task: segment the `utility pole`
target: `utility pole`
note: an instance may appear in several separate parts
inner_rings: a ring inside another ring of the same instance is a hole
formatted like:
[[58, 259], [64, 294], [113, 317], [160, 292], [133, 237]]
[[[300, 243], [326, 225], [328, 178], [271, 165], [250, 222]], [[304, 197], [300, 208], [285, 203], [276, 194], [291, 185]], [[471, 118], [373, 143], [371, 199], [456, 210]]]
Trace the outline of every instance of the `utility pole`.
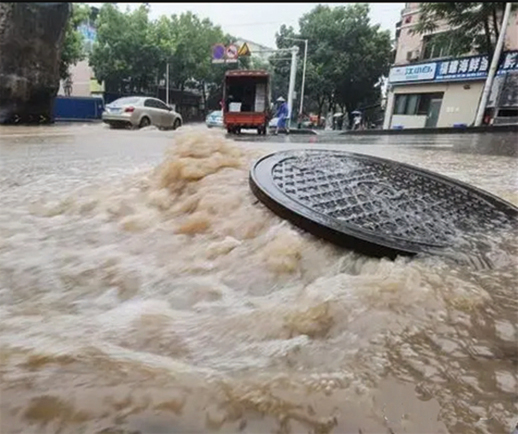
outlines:
[[303, 112], [304, 93], [305, 89], [305, 79], [306, 69], [307, 57], [308, 43], [308, 39], [304, 40], [305, 44], [304, 54], [304, 58], [303, 71], [301, 87], [300, 106], [299, 113], [302, 118]]
[[307, 61], [308, 39], [291, 38], [287, 37], [284, 39], [295, 41], [304, 42], [305, 44], [304, 53], [303, 70], [301, 86], [300, 101], [299, 115], [302, 116], [303, 112], [304, 90], [305, 92], [305, 78]]
[[169, 105], [169, 63], [167, 63], [166, 66], [166, 105]]
[[291, 125], [291, 120], [293, 104], [293, 97], [295, 85], [296, 76], [296, 72], [297, 54], [300, 49], [296, 46], [291, 47], [291, 53], [292, 55], [291, 60], [290, 79], [289, 83], [288, 100], [288, 109], [289, 111], [287, 127], [289, 131]]
[[475, 120], [474, 126], [481, 126], [483, 119], [487, 103], [493, 83], [494, 78], [497, 70], [503, 46], [505, 40], [506, 30], [508, 24], [512, 2], [507, 2], [506, 5], [504, 15], [498, 40], [496, 45], [491, 64], [485, 84], [480, 102]]

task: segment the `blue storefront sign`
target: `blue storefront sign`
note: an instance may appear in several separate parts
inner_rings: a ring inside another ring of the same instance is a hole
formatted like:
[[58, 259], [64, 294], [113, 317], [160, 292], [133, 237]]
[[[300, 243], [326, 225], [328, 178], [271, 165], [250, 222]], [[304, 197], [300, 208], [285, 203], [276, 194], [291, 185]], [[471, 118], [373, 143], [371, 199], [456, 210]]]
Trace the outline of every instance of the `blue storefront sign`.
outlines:
[[477, 79], [486, 77], [489, 69], [489, 64], [488, 55], [482, 56], [474, 56], [467, 58], [449, 60], [438, 62], [437, 74], [434, 79], [436, 81], [446, 81], [472, 79]]
[[504, 56], [503, 61], [499, 69], [498, 73], [503, 73], [511, 71], [518, 71], [518, 51], [510, 51], [512, 52], [508, 52], [504, 53]]
[[[416, 64], [391, 68], [389, 76], [389, 82], [394, 83], [431, 81], [433, 82], [473, 80], [486, 78], [490, 67], [489, 60], [487, 55], [476, 55], [467, 57], [445, 60], [423, 64]], [[514, 71], [518, 71], [518, 51], [512, 51], [503, 53], [497, 73], [499, 75]], [[429, 73], [423, 73], [413, 74], [412, 71], [420, 71], [424, 69]]]

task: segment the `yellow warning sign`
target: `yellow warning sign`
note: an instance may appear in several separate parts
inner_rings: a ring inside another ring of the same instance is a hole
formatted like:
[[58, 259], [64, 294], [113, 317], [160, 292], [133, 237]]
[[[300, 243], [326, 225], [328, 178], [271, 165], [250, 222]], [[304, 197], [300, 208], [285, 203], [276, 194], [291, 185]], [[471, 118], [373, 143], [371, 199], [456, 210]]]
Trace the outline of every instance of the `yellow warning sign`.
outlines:
[[250, 56], [251, 54], [251, 52], [246, 42], [244, 42], [242, 46], [239, 48], [238, 52], [238, 56]]

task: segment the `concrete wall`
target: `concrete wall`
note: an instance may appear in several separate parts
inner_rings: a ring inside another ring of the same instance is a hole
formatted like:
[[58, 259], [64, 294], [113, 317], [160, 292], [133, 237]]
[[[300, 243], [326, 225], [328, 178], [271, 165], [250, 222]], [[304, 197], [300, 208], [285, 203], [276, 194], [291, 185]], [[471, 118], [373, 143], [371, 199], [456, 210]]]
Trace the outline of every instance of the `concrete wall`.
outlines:
[[518, 49], [518, 10], [517, 10], [513, 12], [512, 11], [509, 21], [506, 34], [505, 46], [505, 50], [514, 50]]
[[385, 109], [384, 121], [383, 125], [383, 129], [390, 129], [391, 121], [392, 114], [394, 109], [395, 95], [393, 91], [389, 91], [387, 95], [387, 101]]
[[[402, 125], [406, 128], [419, 128], [423, 127], [426, 120], [426, 116], [393, 115], [395, 95], [400, 94], [431, 93], [440, 92], [444, 92], [442, 103], [438, 120], [437, 127], [451, 127], [457, 123], [463, 123], [470, 125], [474, 120], [485, 81], [470, 81], [468, 82], [406, 85], [394, 87], [393, 91], [389, 93], [384, 124], [384, 129], [389, 129], [396, 125]], [[470, 86], [466, 90], [464, 86]]]
[[[72, 83], [72, 89], [71, 96], [91, 96], [90, 81], [91, 77], [94, 77], [93, 72], [88, 63], [88, 59], [83, 61], [79, 62], [75, 65], [71, 66], [70, 70]], [[61, 81], [59, 90], [58, 95], [65, 95], [63, 87], [63, 83]]]
[[[395, 65], [404, 65], [410, 63], [407, 59], [407, 53], [411, 51], [414, 52], [419, 51], [422, 60], [423, 46], [423, 35], [415, 34], [411, 34], [411, 29], [415, 26], [419, 19], [419, 3], [406, 3], [407, 7], [401, 11], [401, 21], [400, 34], [397, 41]], [[518, 50], [518, 10], [511, 13], [506, 33], [506, 38], [504, 50]], [[438, 33], [447, 30], [448, 26], [444, 23], [439, 22], [437, 29], [432, 33]], [[503, 17], [498, 17], [500, 23]]]
[[[474, 121], [484, 85], [484, 81], [474, 81], [476, 82], [453, 83], [447, 84], [447, 88], [444, 95], [437, 127], [451, 127], [456, 123], [464, 123], [469, 125]], [[464, 89], [465, 84], [470, 89]]]
[[419, 3], [406, 3], [406, 7], [401, 11], [401, 20], [400, 33], [397, 42], [395, 62], [396, 65], [401, 65], [409, 63], [407, 60], [407, 52], [420, 49], [422, 42], [422, 36], [418, 34], [411, 34], [410, 30], [414, 27], [419, 18], [418, 10], [419, 6]]
[[405, 128], [424, 128], [427, 116], [421, 115], [414, 115], [416, 116], [408, 115], [392, 115], [391, 129], [395, 126], [400, 125]]

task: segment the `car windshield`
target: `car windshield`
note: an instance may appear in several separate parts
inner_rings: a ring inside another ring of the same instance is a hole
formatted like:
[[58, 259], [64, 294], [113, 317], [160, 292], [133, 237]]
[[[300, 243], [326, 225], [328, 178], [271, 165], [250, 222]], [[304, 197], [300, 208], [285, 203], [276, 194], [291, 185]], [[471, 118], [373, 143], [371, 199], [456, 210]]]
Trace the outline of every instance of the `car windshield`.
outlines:
[[109, 104], [111, 106], [115, 107], [119, 107], [132, 104], [138, 104], [140, 100], [140, 98], [136, 97], [125, 97], [116, 100]]
[[222, 115], [222, 111], [214, 111], [209, 115], [212, 117], [221, 117]]

